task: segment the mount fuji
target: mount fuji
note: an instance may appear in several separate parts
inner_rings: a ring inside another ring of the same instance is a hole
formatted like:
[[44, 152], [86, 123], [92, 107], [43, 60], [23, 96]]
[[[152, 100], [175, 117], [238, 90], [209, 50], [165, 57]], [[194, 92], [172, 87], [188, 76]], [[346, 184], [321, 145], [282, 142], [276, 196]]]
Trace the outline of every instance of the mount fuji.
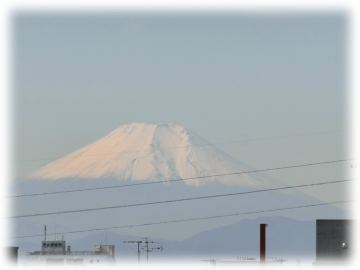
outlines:
[[[257, 190], [288, 186], [289, 185], [273, 178], [262, 172], [246, 173], [255, 169], [233, 158], [200, 136], [177, 124], [132, 123], [118, 128], [103, 138], [45, 166], [41, 167], [15, 183], [12, 190], [14, 195], [77, 190], [89, 190], [81, 192], [71, 192], [41, 196], [21, 197], [13, 201], [13, 215], [20, 215], [104, 207], [143, 203]], [[252, 218], [275, 215], [279, 215], [304, 220], [312, 220], [322, 218], [348, 218], [348, 212], [334, 205], [268, 212], [263, 210], [323, 203], [295, 188], [286, 190], [263, 192], [235, 196], [134, 207], [68, 214], [39, 216], [16, 219], [15, 222], [23, 223], [25, 229], [27, 220], [44, 224], [57, 223], [67, 227], [101, 228], [205, 217], [228, 214], [261, 211], [257, 214], [251, 214]], [[214, 229], [220, 226], [227, 226], [249, 216], [240, 215], [214, 219], [206, 219], [182, 223], [175, 223], [153, 226], [138, 226], [121, 229], [125, 232], [133, 235], [182, 240], [202, 231]], [[161, 182], [155, 185], [133, 185], [131, 184]], [[26, 229], [22, 232], [13, 232], [17, 235], [27, 235]], [[224, 175], [222, 174], [241, 173], [242, 174]]]
[[172, 179], [186, 179], [185, 184], [192, 186], [199, 186], [213, 183], [217, 181], [222, 184], [256, 188], [271, 188], [284, 185], [279, 181], [263, 174], [251, 176], [247, 174], [231, 175], [224, 177], [209, 177], [197, 179], [188, 179], [193, 178], [250, 171], [254, 169], [236, 160], [198, 135], [175, 123], [167, 124], [158, 124], [135, 123], [122, 126], [103, 138], [43, 167], [28, 175], [28, 178], [55, 180], [66, 178], [81, 179], [99, 179], [103, 178], [134, 182], [143, 181], [157, 182]]

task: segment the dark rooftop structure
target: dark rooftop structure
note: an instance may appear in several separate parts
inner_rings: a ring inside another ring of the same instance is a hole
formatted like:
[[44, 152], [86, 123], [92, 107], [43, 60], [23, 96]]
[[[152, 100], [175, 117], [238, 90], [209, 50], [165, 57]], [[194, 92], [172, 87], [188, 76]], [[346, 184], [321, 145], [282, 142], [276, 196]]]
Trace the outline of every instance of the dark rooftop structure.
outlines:
[[0, 249], [0, 257], [1, 261], [6, 268], [7, 266], [7, 269], [15, 269], [19, 268], [17, 267], [18, 247], [1, 246]]
[[315, 266], [338, 265], [346, 265], [351, 263], [351, 255], [354, 249], [354, 244], [353, 237], [351, 237], [352, 233], [352, 228], [355, 222], [351, 220], [316, 220], [316, 262], [312, 264]]

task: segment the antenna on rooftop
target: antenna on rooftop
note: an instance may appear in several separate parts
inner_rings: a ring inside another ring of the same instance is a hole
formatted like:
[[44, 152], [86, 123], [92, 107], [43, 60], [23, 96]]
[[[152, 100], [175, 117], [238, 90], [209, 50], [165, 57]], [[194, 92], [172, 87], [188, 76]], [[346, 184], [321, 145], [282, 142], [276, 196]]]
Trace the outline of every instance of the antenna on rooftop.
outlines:
[[56, 224], [55, 226], [55, 241], [56, 239]]
[[45, 242], [46, 240], [46, 224], [44, 227], [45, 237]]

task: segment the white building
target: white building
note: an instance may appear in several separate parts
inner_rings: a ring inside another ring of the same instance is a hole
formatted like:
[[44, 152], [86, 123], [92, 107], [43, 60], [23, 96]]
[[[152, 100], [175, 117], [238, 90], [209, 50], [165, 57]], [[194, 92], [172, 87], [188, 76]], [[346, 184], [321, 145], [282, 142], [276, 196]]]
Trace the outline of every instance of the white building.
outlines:
[[41, 251], [29, 252], [25, 255], [24, 265], [58, 265], [56, 266], [62, 265], [67, 266], [74, 265], [85, 265], [89, 266], [93, 265], [106, 264], [115, 264], [115, 255], [114, 253], [115, 249], [114, 245], [96, 245], [94, 251], [71, 251], [69, 245], [66, 250], [66, 245], [65, 241], [61, 240], [46, 240], [42, 242], [42, 246]]
[[[261, 266], [260, 261], [255, 258], [251, 257], [238, 257], [237, 260], [221, 260], [217, 259], [203, 260], [203, 269], [238, 269], [242, 268], [246, 269], [250, 267], [258, 268]], [[271, 257], [267, 257], [265, 263], [266, 267], [281, 266], [282, 266], [282, 263], [286, 261], [285, 260], [278, 258], [278, 259]]]

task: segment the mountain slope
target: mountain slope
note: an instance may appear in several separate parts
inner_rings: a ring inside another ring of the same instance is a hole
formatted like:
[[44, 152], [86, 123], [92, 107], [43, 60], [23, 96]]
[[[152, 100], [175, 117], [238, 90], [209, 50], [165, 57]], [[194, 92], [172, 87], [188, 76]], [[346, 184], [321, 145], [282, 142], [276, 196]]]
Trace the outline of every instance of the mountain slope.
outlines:
[[[74, 178], [78, 179], [85, 178], [90, 179], [105, 178], [116, 179], [120, 181], [162, 181], [172, 179], [180, 179], [248, 171], [252, 169], [231, 157], [199, 136], [175, 123], [167, 124], [143, 124], [136, 123], [122, 126], [101, 139], [43, 167], [30, 174], [28, 178], [41, 179], [51, 179]], [[216, 181], [229, 185], [238, 185], [256, 188], [272, 187], [281, 185], [281, 183], [268, 177], [251, 177], [245, 174], [222, 177], [213, 177], [187, 180], [185, 184], [196, 186]]]

